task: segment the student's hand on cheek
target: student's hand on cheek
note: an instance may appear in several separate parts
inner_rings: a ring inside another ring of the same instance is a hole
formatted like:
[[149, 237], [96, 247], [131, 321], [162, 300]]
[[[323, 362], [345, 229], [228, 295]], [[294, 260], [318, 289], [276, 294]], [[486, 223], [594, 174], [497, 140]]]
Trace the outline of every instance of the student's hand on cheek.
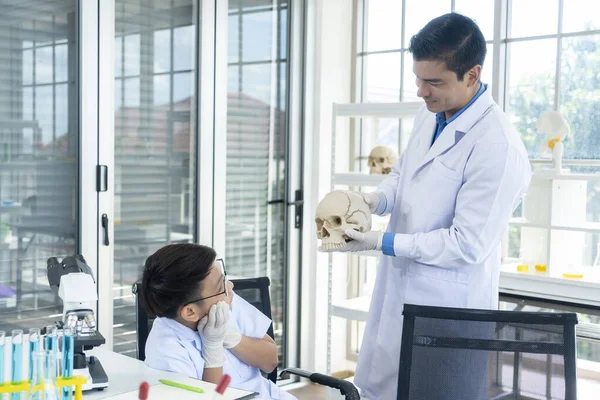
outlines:
[[202, 340], [202, 356], [205, 361], [205, 367], [208, 368], [222, 367], [224, 360], [223, 344], [230, 314], [229, 306], [225, 302], [221, 301], [216, 304], [212, 305], [208, 314], [201, 319], [198, 324], [198, 332]]

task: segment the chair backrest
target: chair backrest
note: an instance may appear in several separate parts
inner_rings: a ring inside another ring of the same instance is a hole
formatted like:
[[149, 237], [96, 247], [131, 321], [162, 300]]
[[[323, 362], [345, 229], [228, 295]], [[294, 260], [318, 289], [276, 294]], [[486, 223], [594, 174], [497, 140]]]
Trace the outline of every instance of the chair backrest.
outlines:
[[[272, 319], [270, 296], [269, 288], [270, 284], [270, 281], [268, 277], [260, 277], [256, 278], [230, 279], [234, 286], [235, 293], [255, 307], [270, 319]], [[277, 380], [277, 368], [266, 376], [268, 379], [275, 383]], [[272, 322], [268, 329], [267, 333], [271, 338], [275, 339], [274, 334], [273, 325]]]
[[398, 382], [398, 400], [405, 400], [446, 398], [451, 399], [483, 399], [544, 398], [576, 400], [576, 358], [575, 327], [577, 319], [576, 313], [551, 313], [479, 310], [421, 306], [406, 304], [403, 312], [404, 316]]
[[[270, 319], [272, 319], [269, 287], [271, 282], [268, 277], [261, 277], [257, 278], [231, 279], [234, 286], [235, 293], [258, 309]], [[154, 319], [149, 317], [139, 301], [138, 290], [142, 283], [138, 281], [133, 286], [132, 291], [136, 299], [136, 316], [137, 338], [137, 354], [139, 360], [145, 360], [145, 345]], [[276, 382], [277, 378], [277, 368], [267, 376], [271, 381]], [[271, 324], [267, 332], [270, 337], [274, 339], [273, 323]]]
[[134, 283], [132, 289], [135, 298], [136, 312], [136, 325], [137, 347], [137, 358], [143, 362], [145, 359], [145, 349], [146, 343], [154, 318], [150, 318], [142, 305], [138, 294], [141, 287], [141, 282], [139, 281]]

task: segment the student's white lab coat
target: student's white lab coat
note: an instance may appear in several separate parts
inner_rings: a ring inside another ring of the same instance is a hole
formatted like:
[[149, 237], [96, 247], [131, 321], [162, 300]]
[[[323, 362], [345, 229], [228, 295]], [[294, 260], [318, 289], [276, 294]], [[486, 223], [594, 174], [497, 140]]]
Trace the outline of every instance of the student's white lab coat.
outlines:
[[396, 399], [403, 317], [402, 312], [405, 303], [451, 307], [497, 309], [500, 262], [500, 242], [511, 215], [521, 200], [531, 178], [531, 170], [526, 151], [519, 135], [511, 126], [508, 118], [494, 102], [488, 89], [455, 120], [448, 124], [432, 146], [431, 144], [436, 124], [436, 117], [424, 107], [415, 119], [413, 131], [406, 150], [389, 175], [377, 189], [385, 194], [387, 204], [384, 214], [391, 213], [387, 232], [401, 233], [394, 240], [395, 257], [382, 255], [354, 381], [368, 399]]
[[[146, 343], [146, 358], [145, 363], [149, 366], [156, 369], [180, 373], [201, 380], [204, 372], [204, 361], [201, 354], [202, 342], [198, 332], [191, 329], [172, 319], [166, 318], [156, 318], [154, 322]], [[272, 382], [263, 377], [259, 369], [251, 366], [239, 359], [229, 350], [225, 349], [225, 361], [223, 367], [223, 373], [231, 376], [230, 386], [241, 389], [259, 393], [257, 399], [270, 400], [297, 400], [294, 396], [282, 390]], [[238, 295], [234, 294], [229, 325], [248, 337], [261, 339], [266, 335], [272, 321]]]

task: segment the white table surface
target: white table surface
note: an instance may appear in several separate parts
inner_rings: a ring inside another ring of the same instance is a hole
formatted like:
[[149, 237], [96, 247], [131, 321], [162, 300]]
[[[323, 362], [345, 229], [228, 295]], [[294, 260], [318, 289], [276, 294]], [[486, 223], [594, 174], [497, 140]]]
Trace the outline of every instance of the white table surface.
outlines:
[[[144, 381], [148, 382], [150, 386], [150, 399], [152, 399], [152, 385], [162, 385], [157, 379], [166, 379], [188, 384], [205, 389], [207, 393], [206, 399], [211, 399], [215, 385], [197, 380], [192, 380], [180, 374], [156, 370], [148, 367], [144, 362], [98, 347], [86, 352], [86, 355], [92, 355], [97, 357], [107, 374], [110, 386], [102, 391], [92, 391], [84, 392], [83, 397], [84, 400], [102, 399], [111, 398], [116, 396], [120, 399], [138, 399], [137, 394], [140, 383]], [[235, 390], [231, 388], [226, 390], [225, 395], [225, 399], [234, 399], [240, 396], [250, 395], [251, 392]], [[181, 389], [173, 388], [174, 393], [173, 398], [178, 397], [194, 392], [185, 391]], [[131, 396], [118, 396], [129, 392], [132, 392]], [[181, 396], [177, 396], [177, 391], [180, 391]], [[165, 387], [160, 389], [164, 391]]]

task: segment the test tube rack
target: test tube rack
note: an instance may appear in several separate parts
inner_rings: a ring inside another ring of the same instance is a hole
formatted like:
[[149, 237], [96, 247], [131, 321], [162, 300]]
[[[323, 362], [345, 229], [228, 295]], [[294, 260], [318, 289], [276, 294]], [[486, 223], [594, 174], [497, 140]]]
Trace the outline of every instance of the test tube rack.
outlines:
[[[78, 375], [69, 378], [61, 377], [56, 377], [56, 385], [61, 389], [67, 386], [75, 386], [75, 391], [74, 400], [82, 400], [82, 393], [83, 395], [82, 386], [88, 381], [85, 377]], [[27, 392], [30, 387], [30, 381], [28, 380], [18, 383], [14, 383], [10, 382], [6, 383], [0, 385], [0, 395], [5, 394], [12, 393]]]

